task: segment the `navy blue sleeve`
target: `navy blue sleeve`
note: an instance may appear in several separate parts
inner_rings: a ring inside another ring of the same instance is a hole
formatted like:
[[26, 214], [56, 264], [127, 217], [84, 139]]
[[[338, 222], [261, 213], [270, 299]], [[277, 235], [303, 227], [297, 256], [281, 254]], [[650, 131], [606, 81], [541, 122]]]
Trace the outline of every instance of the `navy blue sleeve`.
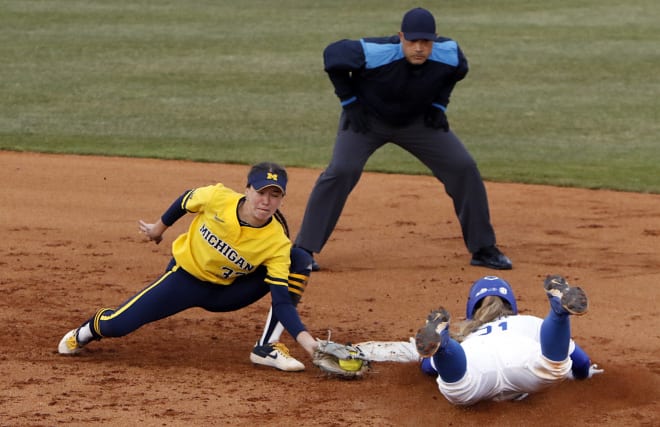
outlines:
[[589, 374], [589, 369], [591, 365], [590, 359], [584, 350], [580, 348], [576, 343], [575, 345], [575, 350], [571, 353], [570, 357], [572, 361], [572, 371], [574, 379], [584, 379], [588, 378]]
[[461, 49], [457, 45], [458, 52], [459, 64], [457, 68], [456, 75], [456, 81], [459, 81], [463, 79], [467, 74], [469, 70], [469, 66], [466, 58]]
[[350, 40], [344, 39], [328, 45], [324, 51], [324, 68], [326, 72], [337, 71], [350, 72], [354, 70], [359, 70], [365, 66], [365, 57], [362, 46], [360, 41], [356, 40]]
[[270, 290], [272, 299], [273, 315], [279, 320], [290, 335], [295, 339], [300, 332], [306, 330], [292, 301], [287, 287], [280, 285], [270, 285]]
[[173, 202], [170, 206], [161, 217], [162, 223], [168, 227], [172, 225], [179, 219], [187, 213], [183, 206], [184, 206], [184, 201], [188, 196], [192, 190], [187, 190]]
[[360, 41], [344, 39], [328, 45], [324, 51], [324, 68], [335, 89], [336, 95], [343, 101], [350, 98], [356, 94], [351, 82], [351, 73], [364, 67], [365, 63], [365, 56]]

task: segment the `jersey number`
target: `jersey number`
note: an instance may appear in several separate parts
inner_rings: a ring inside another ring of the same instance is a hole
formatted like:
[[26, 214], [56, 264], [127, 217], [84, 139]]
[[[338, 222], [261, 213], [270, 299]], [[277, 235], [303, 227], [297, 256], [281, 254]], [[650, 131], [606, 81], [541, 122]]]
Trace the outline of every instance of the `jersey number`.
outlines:
[[224, 279], [228, 279], [232, 276], [236, 277], [246, 274], [243, 272], [237, 272], [227, 267], [222, 266], [223, 273], [221, 275]]
[[[481, 333], [478, 335], [486, 335], [490, 334], [493, 330], [493, 326], [492, 325], [488, 325], [480, 329]], [[507, 323], [508, 322], [504, 321], [500, 323], [496, 325], [496, 326], [500, 328], [500, 330], [505, 331], [507, 330]]]

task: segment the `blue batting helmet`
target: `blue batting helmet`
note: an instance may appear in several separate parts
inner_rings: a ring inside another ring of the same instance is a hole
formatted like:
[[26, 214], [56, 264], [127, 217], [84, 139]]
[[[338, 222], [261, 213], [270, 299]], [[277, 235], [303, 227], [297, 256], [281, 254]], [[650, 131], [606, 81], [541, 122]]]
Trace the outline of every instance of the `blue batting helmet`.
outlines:
[[496, 276], [486, 276], [473, 283], [472, 287], [471, 287], [466, 307], [466, 318], [471, 320], [478, 303], [487, 296], [497, 296], [509, 303], [514, 314], [518, 313], [516, 301], [512, 288], [508, 282]]

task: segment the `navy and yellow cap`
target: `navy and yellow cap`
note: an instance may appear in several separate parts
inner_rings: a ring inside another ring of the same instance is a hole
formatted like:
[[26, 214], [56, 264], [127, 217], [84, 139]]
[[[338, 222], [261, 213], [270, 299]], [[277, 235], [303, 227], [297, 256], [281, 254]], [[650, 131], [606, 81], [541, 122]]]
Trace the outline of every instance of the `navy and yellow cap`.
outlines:
[[275, 163], [269, 162], [263, 162], [253, 166], [249, 172], [247, 185], [252, 186], [255, 190], [259, 191], [266, 187], [273, 186], [277, 187], [284, 193], [286, 193], [287, 178], [288, 179], [286, 170], [281, 166]]

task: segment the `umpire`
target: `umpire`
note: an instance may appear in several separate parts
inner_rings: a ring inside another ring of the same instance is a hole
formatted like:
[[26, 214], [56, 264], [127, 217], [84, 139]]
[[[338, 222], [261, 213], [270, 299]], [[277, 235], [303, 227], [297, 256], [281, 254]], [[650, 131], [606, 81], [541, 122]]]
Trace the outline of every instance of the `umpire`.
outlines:
[[496, 269], [512, 269], [511, 261], [497, 248], [495, 234], [491, 224], [486, 190], [475, 161], [457, 136], [451, 131], [445, 114], [453, 87], [468, 73], [468, 63], [455, 40], [436, 35], [435, 19], [427, 9], [415, 8], [405, 13], [398, 36], [342, 40], [330, 44], [324, 51], [325, 69], [341, 102], [342, 110], [332, 158], [329, 165], [320, 175], [311, 193], [295, 245], [312, 253], [319, 253], [331, 235], [347, 199], [360, 177], [367, 160], [378, 148], [391, 141], [412, 154], [430, 169], [435, 177], [444, 184], [447, 194], [452, 198], [465, 243], [472, 255], [471, 264]]

